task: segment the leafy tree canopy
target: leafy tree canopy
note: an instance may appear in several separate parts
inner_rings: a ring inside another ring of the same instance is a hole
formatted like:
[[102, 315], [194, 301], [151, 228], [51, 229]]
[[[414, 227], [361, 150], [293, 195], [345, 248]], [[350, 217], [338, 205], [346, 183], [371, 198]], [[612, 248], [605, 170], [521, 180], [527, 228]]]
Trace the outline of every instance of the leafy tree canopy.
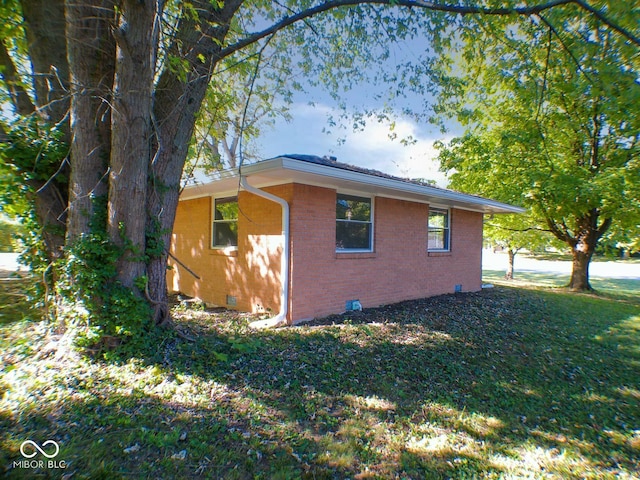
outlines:
[[[518, 25], [500, 18], [488, 23], [473, 38], [463, 34], [450, 45], [459, 47], [459, 54], [450, 60], [443, 59], [443, 91], [441, 111], [457, 117], [467, 128], [465, 135], [451, 142], [441, 153], [442, 168], [451, 172], [451, 186], [525, 206], [530, 209], [531, 227], [547, 230], [571, 249], [575, 258], [571, 286], [577, 289], [589, 289], [588, 264], [599, 239], [615, 225], [619, 231], [639, 224], [640, 136], [640, 66], [637, 45], [611, 31], [600, 20], [577, 11], [569, 17], [553, 11]], [[630, 3], [598, 2], [618, 24], [630, 24], [637, 15]]]

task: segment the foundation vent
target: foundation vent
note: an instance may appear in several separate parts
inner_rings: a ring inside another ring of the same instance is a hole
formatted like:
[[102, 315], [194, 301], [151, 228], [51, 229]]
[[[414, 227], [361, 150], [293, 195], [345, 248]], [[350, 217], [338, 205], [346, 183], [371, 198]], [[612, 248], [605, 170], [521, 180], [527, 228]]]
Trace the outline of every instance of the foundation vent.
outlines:
[[355, 299], [356, 300], [350, 300], [346, 301], [345, 306], [345, 311], [362, 311], [362, 306], [359, 300]]

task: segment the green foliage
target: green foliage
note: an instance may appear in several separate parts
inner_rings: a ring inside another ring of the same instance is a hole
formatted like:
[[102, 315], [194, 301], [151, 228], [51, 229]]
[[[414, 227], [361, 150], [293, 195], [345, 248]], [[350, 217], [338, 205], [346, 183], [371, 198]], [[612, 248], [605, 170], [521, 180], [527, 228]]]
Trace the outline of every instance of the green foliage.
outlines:
[[24, 236], [24, 230], [19, 222], [9, 220], [8, 218], [0, 214], [0, 252], [4, 253], [7, 252], [17, 252], [21, 248], [19, 238]]
[[91, 232], [82, 236], [67, 249], [65, 258], [59, 261], [57, 266], [60, 279], [57, 285], [58, 292], [64, 300], [62, 316], [66, 323], [78, 347], [94, 354], [110, 357], [126, 357], [143, 349], [151, 343], [155, 342], [160, 334], [151, 323], [151, 307], [138, 292], [144, 292], [147, 280], [145, 276], [136, 279], [137, 292], [119, 283], [116, 278], [117, 274], [116, 263], [122, 257], [125, 247], [116, 246], [109, 238], [106, 231], [106, 198], [94, 198], [94, 210], [95, 214], [90, 223]]
[[[522, 219], [521, 230], [547, 230], [575, 251], [592, 252], [598, 239], [609, 230], [618, 234], [640, 223], [639, 181], [640, 175], [640, 88], [638, 77], [637, 49], [595, 19], [555, 10], [541, 18], [519, 23], [507, 18], [492, 19], [475, 32], [463, 30], [458, 45], [461, 53], [452, 60], [441, 59], [443, 92], [440, 110], [455, 117], [467, 127], [465, 135], [453, 141], [440, 152], [442, 170], [451, 171], [451, 187], [526, 206], [530, 213]], [[609, 17], [623, 24], [629, 21], [629, 13], [616, 2], [601, 2], [607, 6]]]
[[59, 228], [51, 225], [43, 226], [36, 212], [36, 188], [55, 177], [55, 181], [64, 186], [67, 181], [64, 173], [58, 171], [68, 152], [68, 147], [62, 140], [62, 133], [54, 127], [39, 124], [35, 118], [25, 118], [1, 127], [6, 131], [6, 141], [0, 144], [0, 212], [19, 221], [21, 226], [16, 233], [22, 252], [20, 261], [28, 266], [33, 274], [42, 281], [29, 291], [35, 303], [41, 304], [48, 303], [50, 299], [45, 298], [46, 292], [51, 291], [53, 274], [50, 258], [44, 243], [44, 232], [56, 233]]
[[[43, 227], [39, 222], [36, 215], [34, 186], [39, 185], [50, 179], [59, 168], [67, 153], [67, 147], [61, 140], [61, 134], [55, 129], [48, 129], [40, 125], [33, 119], [26, 119], [7, 126], [7, 141], [0, 144], [0, 211], [12, 218], [18, 219], [23, 226], [20, 238], [25, 247], [24, 261], [37, 273], [41, 273], [48, 267], [47, 256], [43, 249], [42, 238]], [[60, 174], [56, 179], [64, 183], [66, 179]]]
[[[36, 118], [23, 118], [3, 127], [6, 131], [6, 141], [0, 144], [0, 187], [0, 208], [11, 216], [23, 217], [26, 211], [32, 209], [33, 189], [29, 182], [46, 182], [58, 171], [68, 152], [68, 146], [62, 141], [63, 135], [58, 129], [37, 123]], [[62, 182], [67, 181], [63, 173], [58, 173], [56, 180]]]
[[[122, 255], [122, 249], [111, 242], [105, 232], [96, 231], [83, 236], [69, 248], [61, 271], [63, 280], [59, 283], [59, 291], [70, 306], [67, 321], [74, 334], [77, 346], [90, 352], [108, 357], [126, 357], [143, 349], [157, 340], [159, 334], [151, 321], [151, 308], [144, 298], [131, 289], [119, 283], [116, 279], [116, 263]], [[143, 277], [136, 280], [136, 286], [143, 292], [147, 280]]]
[[244, 50], [242, 60], [233, 57], [223, 60], [217, 65], [196, 121], [194, 134], [191, 140], [185, 171], [187, 177], [197, 168], [207, 174], [226, 168], [235, 168], [239, 166], [241, 144], [243, 161], [249, 163], [259, 157], [255, 141], [264, 130], [272, 126], [276, 118], [289, 118], [288, 108], [292, 100], [292, 93], [300, 87], [290, 82], [292, 71], [290, 55], [285, 54], [285, 42], [281, 40], [273, 40], [265, 51], [261, 51], [261, 45], [251, 45]]

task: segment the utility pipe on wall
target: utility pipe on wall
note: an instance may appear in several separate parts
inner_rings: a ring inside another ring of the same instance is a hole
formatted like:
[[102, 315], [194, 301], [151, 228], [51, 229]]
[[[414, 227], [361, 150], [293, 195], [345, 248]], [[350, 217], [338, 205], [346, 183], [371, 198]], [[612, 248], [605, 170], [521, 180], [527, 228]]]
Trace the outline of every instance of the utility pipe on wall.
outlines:
[[289, 240], [289, 206], [286, 200], [252, 186], [247, 181], [246, 177], [240, 176], [240, 184], [243, 189], [258, 196], [279, 204], [282, 209], [282, 226], [283, 248], [281, 259], [281, 289], [280, 296], [281, 304], [279, 313], [276, 316], [266, 320], [251, 322], [249, 326], [256, 329], [277, 327], [282, 326], [287, 324], [287, 320], [289, 297], [289, 259], [290, 255]]

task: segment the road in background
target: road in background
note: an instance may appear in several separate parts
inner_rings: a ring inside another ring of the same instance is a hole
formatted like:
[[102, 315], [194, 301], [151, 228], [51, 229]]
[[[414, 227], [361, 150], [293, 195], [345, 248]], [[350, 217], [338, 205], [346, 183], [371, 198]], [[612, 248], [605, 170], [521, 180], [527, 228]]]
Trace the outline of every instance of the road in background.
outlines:
[[[630, 279], [640, 280], [640, 263], [625, 261], [598, 261], [590, 263], [590, 276], [601, 278]], [[571, 262], [558, 260], [538, 260], [518, 254], [515, 259], [515, 272], [550, 273], [554, 274], [571, 275]], [[508, 257], [506, 253], [495, 253], [491, 250], [484, 249], [483, 254], [483, 270], [489, 270], [506, 271], [508, 263]], [[0, 276], [7, 276], [14, 271], [26, 271], [26, 267], [18, 264], [17, 260], [18, 254], [8, 253], [0, 253]]]
[[12, 274], [19, 271], [24, 271], [28, 270], [26, 266], [20, 265], [17, 261], [19, 254], [11, 253], [0, 253], [0, 278], [7, 278]]

